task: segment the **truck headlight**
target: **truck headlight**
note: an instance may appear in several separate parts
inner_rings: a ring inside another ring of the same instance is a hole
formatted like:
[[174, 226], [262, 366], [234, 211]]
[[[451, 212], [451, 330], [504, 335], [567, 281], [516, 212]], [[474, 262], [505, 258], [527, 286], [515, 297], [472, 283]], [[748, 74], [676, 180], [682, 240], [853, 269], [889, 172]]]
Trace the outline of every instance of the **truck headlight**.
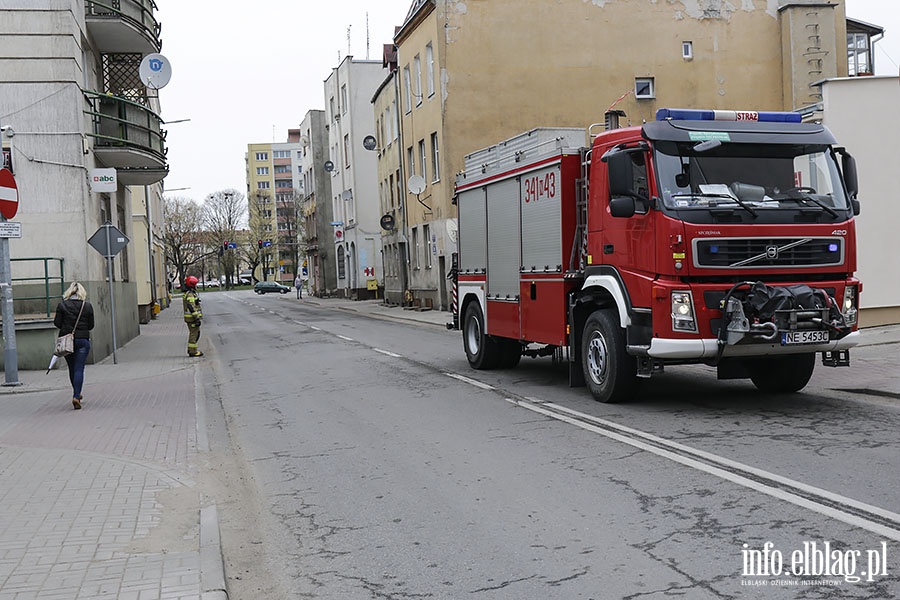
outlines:
[[680, 331], [697, 332], [697, 327], [694, 314], [691, 292], [671, 292], [672, 326], [674, 331]]
[[857, 323], [858, 309], [858, 298], [856, 286], [849, 285], [845, 287], [842, 307], [842, 312], [846, 325], [853, 325]]

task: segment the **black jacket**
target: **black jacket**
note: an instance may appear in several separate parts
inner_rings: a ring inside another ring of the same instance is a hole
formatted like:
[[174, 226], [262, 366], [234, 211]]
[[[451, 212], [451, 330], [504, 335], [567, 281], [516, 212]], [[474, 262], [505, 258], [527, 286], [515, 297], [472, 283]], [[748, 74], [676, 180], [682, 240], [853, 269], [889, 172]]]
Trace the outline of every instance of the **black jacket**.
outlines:
[[57, 307], [56, 314], [54, 320], [54, 326], [60, 330], [60, 335], [64, 335], [72, 332], [77, 319], [78, 321], [75, 333], [75, 338], [80, 339], [90, 339], [90, 331], [94, 326], [94, 315], [92, 305], [88, 302], [83, 302], [84, 307], [79, 320], [78, 316], [82, 306], [82, 301], [75, 298], [70, 298], [60, 302]]

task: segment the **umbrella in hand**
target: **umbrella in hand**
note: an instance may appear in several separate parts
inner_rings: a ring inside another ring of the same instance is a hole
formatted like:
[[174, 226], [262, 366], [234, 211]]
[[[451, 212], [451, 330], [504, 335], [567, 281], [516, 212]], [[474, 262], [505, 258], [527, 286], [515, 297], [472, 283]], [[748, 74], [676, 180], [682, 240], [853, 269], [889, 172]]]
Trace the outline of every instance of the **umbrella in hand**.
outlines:
[[59, 357], [55, 355], [52, 355], [47, 370], [47, 375], [54, 368], [57, 362]]

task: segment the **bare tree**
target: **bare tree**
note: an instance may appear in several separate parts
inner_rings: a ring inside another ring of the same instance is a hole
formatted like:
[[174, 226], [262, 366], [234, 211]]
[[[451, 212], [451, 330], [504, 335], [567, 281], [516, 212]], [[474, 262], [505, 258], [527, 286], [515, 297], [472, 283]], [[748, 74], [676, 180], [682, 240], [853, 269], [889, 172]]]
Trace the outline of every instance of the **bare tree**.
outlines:
[[202, 221], [201, 207], [188, 198], [178, 197], [171, 198], [165, 197], [163, 206], [164, 214], [164, 241], [166, 262], [174, 268], [179, 282], [183, 282], [190, 269], [204, 258], [204, 245], [201, 233]]
[[238, 244], [238, 232], [242, 224], [246, 222], [247, 214], [247, 207], [243, 194], [232, 188], [215, 192], [207, 197], [203, 207], [203, 220], [210, 244], [216, 250], [210, 250], [218, 255], [221, 272], [226, 276], [226, 287], [232, 287], [235, 280], [235, 268], [239, 260], [230, 244]]
[[250, 246], [249, 253], [249, 261], [253, 270], [257, 265], [261, 266], [262, 279], [267, 281], [270, 270], [274, 270], [272, 263], [274, 246], [273, 245], [276, 241], [272, 227], [273, 208], [274, 204], [271, 195], [264, 191], [257, 191], [248, 201]]
[[276, 203], [278, 230], [279, 259], [288, 266], [292, 275], [292, 279], [300, 273], [301, 268], [300, 257], [305, 257], [306, 249], [305, 222], [301, 213], [301, 203], [303, 199], [303, 194], [296, 190], [290, 194], [278, 194]]

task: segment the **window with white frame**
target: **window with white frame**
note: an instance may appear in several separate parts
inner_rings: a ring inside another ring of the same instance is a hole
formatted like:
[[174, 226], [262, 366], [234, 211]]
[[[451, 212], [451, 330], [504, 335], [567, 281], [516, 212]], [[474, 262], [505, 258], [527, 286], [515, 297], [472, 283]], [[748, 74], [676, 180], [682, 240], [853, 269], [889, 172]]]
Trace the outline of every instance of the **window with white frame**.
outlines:
[[273, 152], [273, 158], [275, 159], [290, 158], [291, 155], [289, 150], [276, 150], [274, 151]]
[[425, 253], [424, 258], [424, 268], [428, 269], [432, 268], [432, 254], [434, 250], [430, 226], [429, 224], [423, 224], [424, 249]]
[[266, 152], [257, 152], [256, 155], [256, 160], [259, 161], [267, 161], [268, 159], [268, 153]]
[[346, 115], [347, 110], [348, 100], [346, 83], [341, 88], [341, 113]]
[[691, 41], [682, 41], [682, 53], [683, 59], [687, 60], [691, 60], [693, 57], [693, 47]]
[[635, 78], [635, 97], [641, 99], [651, 99], [655, 98], [655, 92], [654, 77]]
[[405, 105], [404, 109], [407, 114], [412, 110], [412, 100], [411, 79], [410, 68], [407, 64], [403, 69], [404, 96], [405, 100]]
[[412, 249], [410, 259], [411, 264], [410, 265], [412, 269], [419, 269], [419, 231], [417, 226], [412, 227]]
[[258, 181], [257, 184], [257, 189], [270, 189], [270, 182], [268, 181]]
[[419, 55], [417, 54], [414, 58], [415, 79], [416, 77], [415, 86], [416, 104], [417, 106], [421, 104], [423, 98], [422, 94], [421, 75], [422, 75], [421, 68], [421, 60]]
[[268, 175], [269, 173], [269, 167], [257, 167], [256, 172], [257, 175]]
[[415, 174], [416, 171], [415, 166], [415, 160], [414, 149], [410, 146], [407, 150], [407, 173], [411, 175]]
[[435, 182], [439, 181], [440, 177], [439, 154], [438, 135], [436, 131], [431, 134], [431, 144], [432, 166], [432, 181]]
[[350, 139], [349, 134], [346, 134], [343, 139], [343, 149], [345, 165], [346, 167], [350, 167]]
[[397, 101], [396, 99], [391, 102], [393, 118], [391, 122], [391, 127], [392, 131], [391, 138], [393, 140], [397, 140], [399, 133], [399, 113], [397, 109]]
[[426, 175], [426, 150], [425, 139], [418, 141], [419, 155], [419, 161], [421, 170], [420, 174], [422, 178], [427, 180]]
[[847, 36], [848, 58], [848, 68], [850, 76], [857, 76], [861, 74], [869, 74], [873, 73], [873, 69], [870, 48], [870, 36], [866, 33], [848, 31]]
[[431, 43], [426, 45], [426, 62], [425, 66], [426, 70], [426, 82], [428, 95], [429, 97], [433, 96], [435, 92], [434, 71], [434, 60], [433, 47]]

